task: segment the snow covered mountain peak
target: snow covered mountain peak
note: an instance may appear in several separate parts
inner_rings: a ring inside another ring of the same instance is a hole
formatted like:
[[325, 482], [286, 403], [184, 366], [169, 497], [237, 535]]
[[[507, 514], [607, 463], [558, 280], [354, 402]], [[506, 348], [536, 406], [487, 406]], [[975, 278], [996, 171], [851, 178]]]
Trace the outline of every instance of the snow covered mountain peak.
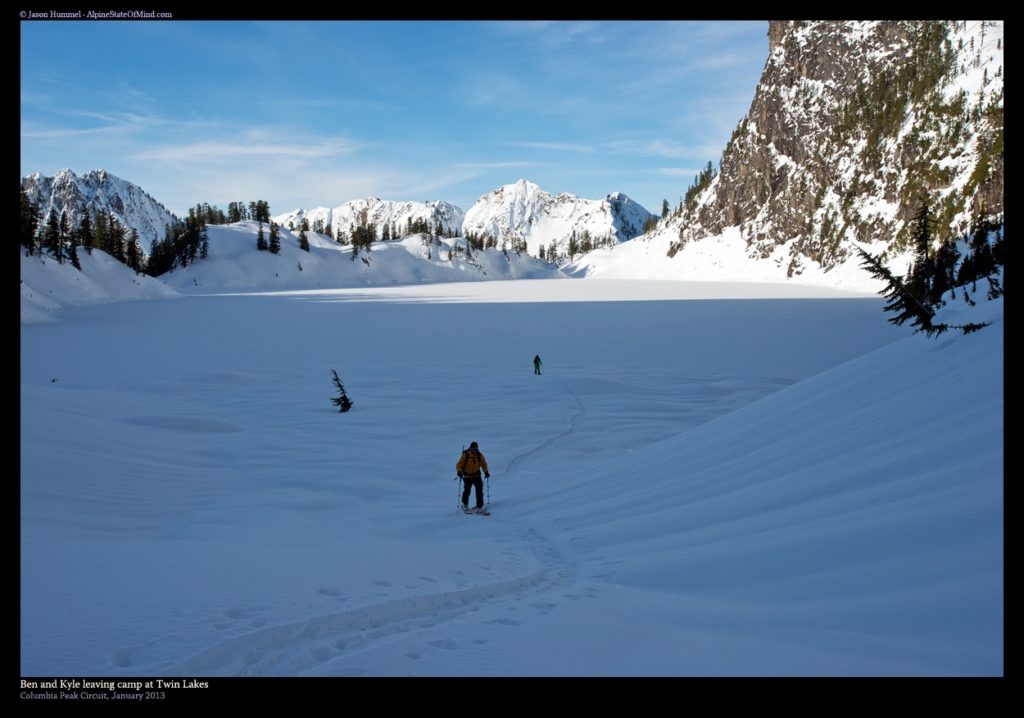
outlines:
[[582, 244], [585, 238], [596, 246], [616, 244], [638, 236], [642, 231], [645, 222], [653, 216], [647, 210], [621, 193], [615, 192], [599, 200], [583, 199], [569, 193], [551, 194], [529, 180], [521, 179], [484, 194], [467, 213], [463, 226], [464, 232], [495, 238], [499, 243], [525, 240], [529, 254], [540, 255], [542, 250], [549, 258], [553, 249], [559, 257], [571, 253], [570, 244], [574, 239]]
[[384, 228], [388, 227], [388, 235], [395, 238], [412, 234], [417, 223], [426, 223], [432, 233], [440, 226], [441, 234], [454, 237], [460, 233], [465, 212], [458, 207], [446, 201], [438, 200], [423, 202], [386, 200], [374, 197], [346, 202], [333, 208], [317, 207], [310, 209], [298, 209], [273, 217], [274, 221], [283, 227], [299, 228], [303, 219], [307, 220], [310, 228], [336, 237], [339, 231], [349, 235], [357, 226], [372, 224], [376, 227], [378, 238], [384, 238]]
[[138, 231], [140, 244], [145, 252], [153, 239], [160, 241], [164, 237], [165, 226], [177, 224], [179, 220], [163, 205], [137, 185], [119, 178], [103, 169], [92, 170], [80, 175], [68, 168], [62, 168], [52, 177], [47, 177], [38, 172], [30, 174], [22, 179], [22, 184], [30, 200], [40, 208], [43, 223], [51, 213], [68, 212], [72, 226], [77, 226], [85, 210], [94, 216], [98, 211], [111, 212], [123, 226]]

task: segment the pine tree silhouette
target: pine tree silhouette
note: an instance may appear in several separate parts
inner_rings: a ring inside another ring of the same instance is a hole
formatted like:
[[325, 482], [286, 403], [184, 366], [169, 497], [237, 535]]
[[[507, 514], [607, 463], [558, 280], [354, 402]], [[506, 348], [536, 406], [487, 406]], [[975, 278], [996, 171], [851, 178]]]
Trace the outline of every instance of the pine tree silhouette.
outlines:
[[333, 381], [336, 388], [340, 393], [339, 397], [335, 397], [331, 400], [334, 405], [339, 407], [339, 412], [341, 413], [349, 411], [353, 404], [347, 395], [345, 388], [340, 379], [336, 371], [332, 369]]
[[857, 249], [862, 261], [862, 266], [876, 278], [886, 282], [886, 287], [881, 293], [888, 301], [883, 310], [895, 312], [896, 316], [888, 318], [890, 323], [901, 325], [910, 320], [912, 326], [930, 336], [942, 334], [949, 329], [958, 329], [967, 334], [988, 326], [989, 322], [960, 324], [935, 323], [936, 307], [928, 303], [927, 297], [921, 296], [922, 283], [926, 286], [927, 280], [923, 283], [905, 282], [891, 272], [881, 259], [858, 247]]

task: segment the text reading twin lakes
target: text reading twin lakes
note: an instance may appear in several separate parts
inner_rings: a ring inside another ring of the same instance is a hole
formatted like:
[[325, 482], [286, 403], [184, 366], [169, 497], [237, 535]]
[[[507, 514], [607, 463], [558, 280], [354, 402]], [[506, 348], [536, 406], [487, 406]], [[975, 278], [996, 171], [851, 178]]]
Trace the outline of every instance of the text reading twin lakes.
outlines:
[[36, 681], [32, 680], [22, 680], [22, 689], [35, 690], [50, 688], [62, 690], [161, 690], [165, 688], [210, 688], [210, 681], [183, 678], [179, 680], [166, 680], [159, 678], [132, 681], [122, 680], [85, 680], [78, 678], [55, 678], [51, 680]]

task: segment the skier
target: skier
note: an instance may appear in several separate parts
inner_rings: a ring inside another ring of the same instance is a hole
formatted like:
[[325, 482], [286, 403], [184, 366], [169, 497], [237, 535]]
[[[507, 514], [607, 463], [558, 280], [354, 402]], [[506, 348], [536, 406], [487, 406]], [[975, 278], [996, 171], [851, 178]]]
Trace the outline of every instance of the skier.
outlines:
[[490, 476], [488, 466], [485, 458], [479, 450], [477, 442], [473, 441], [470, 445], [469, 449], [464, 451], [456, 465], [457, 474], [464, 484], [464, 488], [461, 499], [462, 507], [465, 512], [470, 512], [468, 505], [471, 488], [475, 487], [476, 499], [476, 512], [480, 512], [484, 507], [483, 490], [483, 481], [481, 477], [481, 470], [488, 479]]
[[533, 362], [535, 370], [535, 374], [540, 375], [541, 373], [541, 363], [542, 365], [541, 359], [538, 354], [534, 356]]

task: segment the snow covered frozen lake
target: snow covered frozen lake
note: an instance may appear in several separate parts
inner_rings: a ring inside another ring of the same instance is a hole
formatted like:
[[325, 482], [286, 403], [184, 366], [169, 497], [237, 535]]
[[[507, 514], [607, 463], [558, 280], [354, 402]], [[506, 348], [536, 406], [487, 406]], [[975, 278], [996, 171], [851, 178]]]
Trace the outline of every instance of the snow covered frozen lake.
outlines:
[[[56, 322], [21, 326], [22, 675], [150, 676], [1001, 675], [1003, 670], [1003, 333], [1001, 300], [984, 309], [996, 325], [976, 334], [930, 340], [887, 324], [880, 298], [762, 284], [636, 282], [586, 279], [441, 284], [386, 288], [190, 296], [63, 309]], [[458, 514], [454, 465], [463, 447], [476, 440], [490, 463], [491, 517]], [[345, 415], [332, 408], [331, 368], [338, 371], [355, 406]], [[533, 375], [533, 355], [543, 357], [543, 375]]]

